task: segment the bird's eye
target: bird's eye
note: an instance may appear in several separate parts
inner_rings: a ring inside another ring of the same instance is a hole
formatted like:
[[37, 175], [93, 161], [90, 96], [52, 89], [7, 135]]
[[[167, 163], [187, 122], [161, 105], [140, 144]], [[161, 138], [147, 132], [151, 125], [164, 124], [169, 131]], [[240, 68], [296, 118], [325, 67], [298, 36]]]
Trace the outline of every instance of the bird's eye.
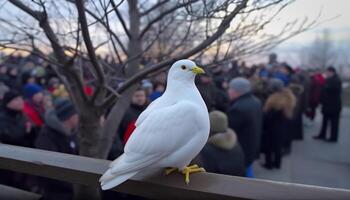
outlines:
[[181, 69], [185, 70], [187, 68], [185, 67], [187, 66], [183, 65], [182, 64]]

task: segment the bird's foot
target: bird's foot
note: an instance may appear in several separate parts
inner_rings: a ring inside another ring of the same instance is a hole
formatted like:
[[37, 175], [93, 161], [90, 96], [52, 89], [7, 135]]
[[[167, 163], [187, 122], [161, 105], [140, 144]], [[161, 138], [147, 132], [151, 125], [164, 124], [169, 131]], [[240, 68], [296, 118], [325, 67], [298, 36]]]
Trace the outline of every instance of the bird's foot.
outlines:
[[188, 184], [189, 184], [190, 180], [190, 174], [193, 173], [201, 172], [205, 172], [205, 169], [201, 167], [199, 167], [199, 166], [195, 164], [190, 166], [185, 167], [182, 171], [182, 174], [186, 175], [185, 176], [185, 183]]

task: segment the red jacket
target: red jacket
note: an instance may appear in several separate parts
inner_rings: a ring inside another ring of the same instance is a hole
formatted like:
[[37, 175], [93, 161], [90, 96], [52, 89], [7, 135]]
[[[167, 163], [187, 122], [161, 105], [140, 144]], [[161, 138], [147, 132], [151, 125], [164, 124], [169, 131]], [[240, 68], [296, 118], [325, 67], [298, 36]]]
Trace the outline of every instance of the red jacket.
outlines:
[[26, 101], [24, 105], [24, 109], [23, 111], [28, 118], [35, 126], [40, 127], [44, 124], [44, 122], [41, 115], [44, 113], [44, 109], [42, 107], [38, 106], [38, 108], [34, 108], [36, 107], [33, 103]]

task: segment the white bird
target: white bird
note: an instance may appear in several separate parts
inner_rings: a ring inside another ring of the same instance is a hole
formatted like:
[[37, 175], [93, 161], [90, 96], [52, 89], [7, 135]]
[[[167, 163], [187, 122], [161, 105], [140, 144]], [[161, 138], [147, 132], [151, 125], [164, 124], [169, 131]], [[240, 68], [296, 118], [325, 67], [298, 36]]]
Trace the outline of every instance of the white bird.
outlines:
[[205, 171], [196, 165], [188, 166], [193, 158], [199, 153], [204, 146], [208, 138], [210, 125], [207, 108], [194, 82], [196, 74], [204, 73], [204, 70], [196, 65], [193, 61], [187, 60], [179, 60], [172, 65], [169, 71], [167, 81], [167, 86], [164, 94], [149, 105], [146, 110], [141, 113], [136, 122], [136, 127], [129, 139], [124, 149], [124, 153], [110, 164], [110, 167], [100, 179], [102, 190], [110, 189], [120, 184], [140, 172], [149, 168], [168, 168], [165, 174], [169, 174], [177, 169], [185, 175], [185, 183], [189, 183], [189, 173]]

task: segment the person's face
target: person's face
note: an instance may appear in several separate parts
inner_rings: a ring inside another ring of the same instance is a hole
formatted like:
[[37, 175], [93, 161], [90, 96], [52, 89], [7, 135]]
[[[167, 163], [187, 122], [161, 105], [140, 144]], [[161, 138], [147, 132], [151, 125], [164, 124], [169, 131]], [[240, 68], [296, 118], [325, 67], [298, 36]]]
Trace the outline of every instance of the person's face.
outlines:
[[145, 91], [141, 90], [139, 90], [135, 92], [132, 97], [132, 103], [136, 105], [141, 106], [145, 105], [147, 100], [146, 97]]
[[234, 90], [235, 89], [229, 88], [228, 91], [228, 95], [230, 100], [232, 101], [236, 99], [240, 96], [239, 93]]
[[164, 92], [165, 88], [164, 85], [159, 84], [156, 88], [156, 91], [160, 92]]
[[7, 68], [5, 67], [1, 67], [0, 70], [1, 75], [2, 74], [6, 74], [7, 72]]
[[35, 103], [42, 103], [43, 101], [43, 99], [44, 97], [42, 92], [39, 92], [35, 94], [32, 98]]
[[227, 89], [228, 87], [228, 82], [227, 81], [223, 81], [222, 84], [222, 88]]
[[334, 74], [333, 72], [327, 70], [325, 73], [326, 78], [332, 77]]
[[7, 104], [7, 108], [11, 109], [12, 110], [18, 111], [22, 111], [24, 107], [24, 101], [22, 97], [20, 96], [18, 97], [17, 97], [12, 100]]
[[27, 81], [27, 83], [31, 84], [36, 83], [36, 81], [34, 77], [30, 77]]
[[10, 75], [15, 76], [17, 76], [18, 72], [16, 68], [14, 68], [10, 70]]
[[281, 73], [288, 75], [289, 73], [289, 72], [286, 67], [280, 67], [279, 70]]

